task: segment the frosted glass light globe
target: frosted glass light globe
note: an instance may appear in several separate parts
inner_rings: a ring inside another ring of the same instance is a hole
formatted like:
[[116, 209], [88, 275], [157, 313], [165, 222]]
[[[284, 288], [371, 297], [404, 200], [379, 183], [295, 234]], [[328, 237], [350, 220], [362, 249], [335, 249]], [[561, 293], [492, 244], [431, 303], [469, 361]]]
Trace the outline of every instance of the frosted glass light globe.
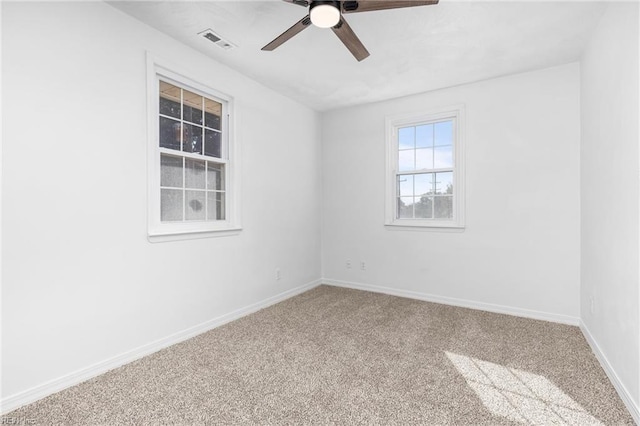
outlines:
[[327, 4], [323, 4], [315, 6], [311, 9], [310, 14], [310, 18], [312, 23], [316, 26], [322, 28], [328, 28], [333, 27], [339, 23], [340, 19], [340, 12], [335, 6]]

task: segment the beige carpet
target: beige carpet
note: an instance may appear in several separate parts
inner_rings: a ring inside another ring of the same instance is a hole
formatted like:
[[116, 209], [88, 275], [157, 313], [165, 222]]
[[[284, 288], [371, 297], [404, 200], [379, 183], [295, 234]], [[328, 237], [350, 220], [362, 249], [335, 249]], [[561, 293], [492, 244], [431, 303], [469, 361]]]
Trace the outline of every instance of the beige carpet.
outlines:
[[31, 421], [39, 425], [95, 425], [298, 424], [499, 425], [516, 424], [607, 425], [634, 424], [577, 327], [573, 327], [359, 291], [323, 286], [127, 365], [3, 416]]

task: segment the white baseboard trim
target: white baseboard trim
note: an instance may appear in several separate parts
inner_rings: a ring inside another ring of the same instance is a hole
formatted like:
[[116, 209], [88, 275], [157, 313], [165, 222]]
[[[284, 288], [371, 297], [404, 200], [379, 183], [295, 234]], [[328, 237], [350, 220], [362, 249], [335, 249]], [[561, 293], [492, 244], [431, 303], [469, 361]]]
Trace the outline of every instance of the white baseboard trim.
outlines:
[[636, 403], [626, 388], [617, 375], [615, 371], [602, 351], [586, 325], [581, 320], [579, 326], [588, 343], [603, 369], [637, 425], [640, 425], [640, 408], [637, 401]]
[[2, 399], [0, 403], [0, 413], [4, 415], [13, 410], [80, 383], [148, 355], [240, 318], [285, 300], [321, 285], [323, 281], [319, 279], [276, 295], [226, 314], [160, 339], [114, 357], [97, 363], [90, 366]]
[[442, 296], [412, 291], [374, 285], [330, 279], [323, 279], [323, 284], [339, 287], [361, 290], [414, 299], [443, 304], [516, 316], [565, 324], [577, 326], [579, 323], [579, 318], [565, 315], [538, 311], [513, 307]]

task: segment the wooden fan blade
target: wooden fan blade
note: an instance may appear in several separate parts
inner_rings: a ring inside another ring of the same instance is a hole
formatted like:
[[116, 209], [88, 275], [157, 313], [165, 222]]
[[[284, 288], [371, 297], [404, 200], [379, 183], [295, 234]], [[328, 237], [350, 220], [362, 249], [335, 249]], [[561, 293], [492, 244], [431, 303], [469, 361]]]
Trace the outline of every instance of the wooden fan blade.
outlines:
[[311, 25], [310, 16], [307, 15], [295, 24], [262, 48], [261, 50], [266, 51], [272, 51], [296, 35]]
[[336, 26], [332, 27], [333, 31], [358, 61], [361, 61], [370, 55], [370, 54], [345, 20], [342, 17], [340, 21]]
[[356, 1], [342, 1], [342, 13], [348, 14], [349, 13], [363, 12], [381, 10], [430, 5], [438, 4], [438, 0], [361, 0]]

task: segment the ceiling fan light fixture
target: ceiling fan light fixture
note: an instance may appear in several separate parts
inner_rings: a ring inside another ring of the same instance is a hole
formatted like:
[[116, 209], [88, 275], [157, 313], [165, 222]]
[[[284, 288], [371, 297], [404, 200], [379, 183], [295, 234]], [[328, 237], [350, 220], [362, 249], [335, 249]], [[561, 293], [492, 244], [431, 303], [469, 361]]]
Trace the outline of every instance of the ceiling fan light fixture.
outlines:
[[340, 15], [339, 2], [335, 1], [313, 1], [310, 6], [310, 14], [309, 14], [311, 22], [316, 26], [322, 28], [328, 28], [336, 26], [340, 20]]

